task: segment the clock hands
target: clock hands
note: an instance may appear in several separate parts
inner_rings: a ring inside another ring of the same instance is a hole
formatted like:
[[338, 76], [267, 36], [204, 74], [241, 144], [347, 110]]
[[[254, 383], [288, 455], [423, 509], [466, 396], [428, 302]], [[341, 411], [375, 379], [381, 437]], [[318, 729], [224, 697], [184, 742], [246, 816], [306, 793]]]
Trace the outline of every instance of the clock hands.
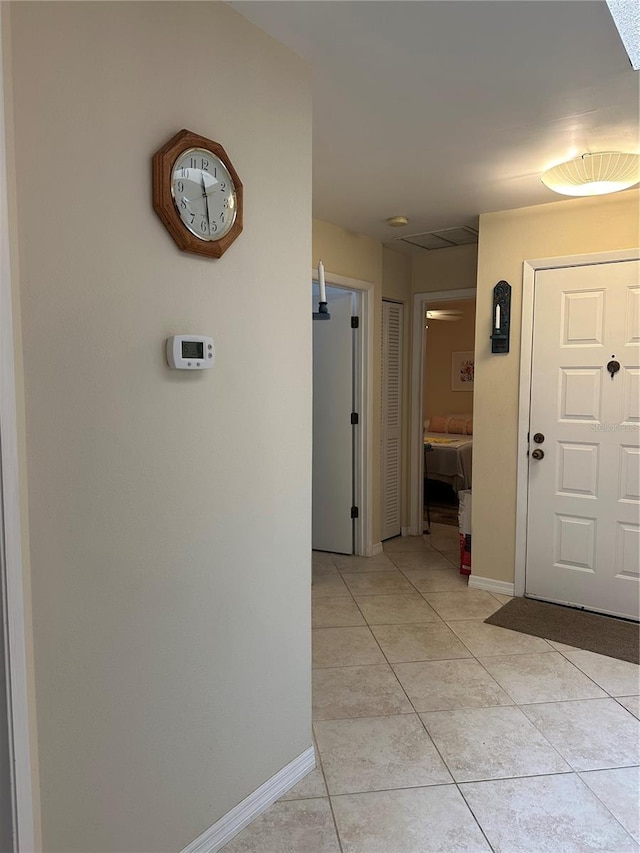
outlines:
[[202, 170], [200, 174], [201, 175], [201, 179], [203, 192], [203, 196], [205, 200], [205, 207], [208, 227], [210, 232], [209, 218], [210, 220], [209, 214], [208, 197], [205, 184], [204, 177], [204, 173]]

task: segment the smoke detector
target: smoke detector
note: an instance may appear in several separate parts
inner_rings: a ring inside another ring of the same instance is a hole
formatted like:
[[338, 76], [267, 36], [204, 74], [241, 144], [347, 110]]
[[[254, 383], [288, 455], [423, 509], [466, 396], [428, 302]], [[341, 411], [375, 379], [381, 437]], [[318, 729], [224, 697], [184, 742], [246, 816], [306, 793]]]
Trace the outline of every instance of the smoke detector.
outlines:
[[386, 222], [390, 227], [405, 227], [409, 221], [407, 217], [398, 215], [399, 216], [393, 216], [387, 219]]

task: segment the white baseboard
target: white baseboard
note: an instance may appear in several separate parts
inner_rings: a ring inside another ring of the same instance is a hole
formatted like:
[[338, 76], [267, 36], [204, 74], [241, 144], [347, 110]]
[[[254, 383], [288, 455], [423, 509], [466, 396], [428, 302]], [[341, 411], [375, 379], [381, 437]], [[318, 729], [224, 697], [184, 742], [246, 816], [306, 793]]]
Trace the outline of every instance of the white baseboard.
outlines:
[[252, 793], [181, 851], [181, 853], [216, 853], [238, 833], [315, 768], [316, 762], [314, 747], [311, 746]]
[[514, 596], [514, 583], [503, 582], [489, 578], [478, 576], [471, 574], [469, 578], [468, 587], [506, 595]]
[[372, 545], [372, 552], [370, 556], [374, 556], [383, 553], [383, 547], [382, 542], [379, 542]]

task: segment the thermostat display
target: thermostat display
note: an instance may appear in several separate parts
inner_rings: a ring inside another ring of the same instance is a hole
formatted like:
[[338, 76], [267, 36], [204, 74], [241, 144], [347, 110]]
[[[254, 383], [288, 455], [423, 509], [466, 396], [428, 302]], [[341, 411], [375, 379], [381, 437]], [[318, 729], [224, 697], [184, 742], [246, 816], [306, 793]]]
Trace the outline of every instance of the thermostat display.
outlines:
[[204, 359], [204, 345], [201, 341], [187, 340], [182, 340], [182, 359]]
[[167, 339], [166, 350], [167, 360], [170, 367], [178, 369], [188, 369], [195, 370], [211, 368], [215, 360], [215, 350], [212, 338], [198, 335], [176, 335]]

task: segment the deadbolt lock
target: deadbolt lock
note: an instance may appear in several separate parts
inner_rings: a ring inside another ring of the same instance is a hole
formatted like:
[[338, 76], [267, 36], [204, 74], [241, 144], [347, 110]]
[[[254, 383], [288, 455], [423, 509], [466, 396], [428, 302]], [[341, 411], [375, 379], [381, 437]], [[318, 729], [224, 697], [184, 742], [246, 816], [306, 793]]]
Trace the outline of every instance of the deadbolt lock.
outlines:
[[534, 434], [533, 439], [534, 443], [540, 444], [544, 442], [545, 438], [544, 434], [538, 432]]
[[543, 450], [539, 448], [537, 448], [531, 453], [533, 459], [539, 460], [543, 459], [545, 454]]

